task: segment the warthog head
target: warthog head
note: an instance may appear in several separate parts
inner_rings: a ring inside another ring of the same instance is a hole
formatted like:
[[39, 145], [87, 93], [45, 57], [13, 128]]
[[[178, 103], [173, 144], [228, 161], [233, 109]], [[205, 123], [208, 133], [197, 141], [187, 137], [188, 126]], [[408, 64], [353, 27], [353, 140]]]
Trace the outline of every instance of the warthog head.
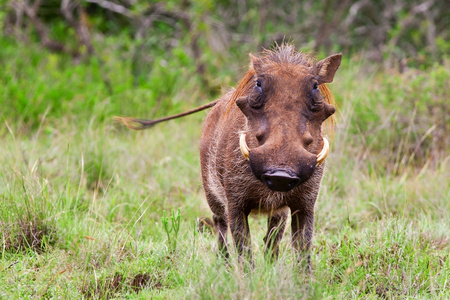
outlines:
[[286, 46], [275, 52], [267, 52], [267, 55], [260, 57], [251, 56], [251, 62], [250, 71], [241, 83], [244, 92], [236, 99], [236, 103], [247, 119], [248, 130], [241, 134], [240, 143], [242, 154], [249, 160], [252, 172], [260, 180], [271, 190], [287, 192], [310, 178], [317, 166], [321, 164], [328, 152], [328, 141], [322, 137], [321, 127], [323, 122], [335, 113], [335, 107], [327, 102], [321, 91], [326, 91], [324, 84], [332, 82], [341, 61], [341, 54], [336, 54], [314, 64], [307, 55], [294, 52], [292, 47]]

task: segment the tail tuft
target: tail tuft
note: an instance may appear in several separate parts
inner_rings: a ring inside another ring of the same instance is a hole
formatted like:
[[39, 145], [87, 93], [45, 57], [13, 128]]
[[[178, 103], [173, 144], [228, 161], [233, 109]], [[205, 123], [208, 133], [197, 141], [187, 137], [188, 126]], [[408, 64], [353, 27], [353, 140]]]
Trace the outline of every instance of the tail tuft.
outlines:
[[151, 127], [157, 123], [150, 120], [144, 120], [128, 117], [124, 117], [114, 116], [113, 119], [119, 123], [120, 123], [126, 126], [131, 129], [136, 130], [142, 130], [147, 129]]

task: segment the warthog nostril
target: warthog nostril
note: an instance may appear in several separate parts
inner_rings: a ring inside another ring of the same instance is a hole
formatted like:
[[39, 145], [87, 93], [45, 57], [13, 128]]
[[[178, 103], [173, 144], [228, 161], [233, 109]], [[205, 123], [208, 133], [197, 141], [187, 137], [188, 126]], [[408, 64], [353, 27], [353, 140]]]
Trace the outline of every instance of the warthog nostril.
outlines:
[[300, 178], [291, 175], [286, 172], [281, 170], [278, 170], [274, 172], [272, 171], [264, 173], [261, 177], [262, 180], [270, 190], [279, 191], [285, 192], [289, 191], [295, 187], [300, 182]]

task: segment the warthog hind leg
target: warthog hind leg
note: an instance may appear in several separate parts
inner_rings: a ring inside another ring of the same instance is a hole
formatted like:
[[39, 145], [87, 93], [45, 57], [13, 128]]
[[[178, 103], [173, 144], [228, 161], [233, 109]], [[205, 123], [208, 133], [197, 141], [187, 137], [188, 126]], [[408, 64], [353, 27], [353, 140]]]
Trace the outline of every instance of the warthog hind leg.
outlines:
[[281, 240], [286, 226], [286, 222], [288, 214], [287, 210], [280, 210], [269, 214], [268, 219], [268, 230], [266, 236], [264, 237], [265, 247], [265, 254], [266, 258], [271, 259], [275, 259], [278, 257], [278, 253], [279, 243]]
[[298, 256], [299, 263], [303, 263], [306, 262], [308, 271], [311, 272], [311, 259], [309, 250], [311, 246], [312, 239], [314, 226], [314, 211], [296, 210], [291, 210], [291, 215], [292, 219], [291, 223], [292, 233], [292, 245]]

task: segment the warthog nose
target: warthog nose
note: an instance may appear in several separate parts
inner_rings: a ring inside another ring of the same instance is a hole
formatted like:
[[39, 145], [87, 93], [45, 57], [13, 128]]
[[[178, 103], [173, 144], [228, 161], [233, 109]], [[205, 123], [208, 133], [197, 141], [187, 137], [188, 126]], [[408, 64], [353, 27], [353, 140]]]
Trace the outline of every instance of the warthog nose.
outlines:
[[300, 178], [296, 176], [293, 176], [284, 171], [280, 170], [271, 171], [264, 173], [261, 177], [262, 181], [265, 183], [268, 188], [274, 191], [278, 191], [285, 192], [289, 191], [295, 187], [300, 182]]

